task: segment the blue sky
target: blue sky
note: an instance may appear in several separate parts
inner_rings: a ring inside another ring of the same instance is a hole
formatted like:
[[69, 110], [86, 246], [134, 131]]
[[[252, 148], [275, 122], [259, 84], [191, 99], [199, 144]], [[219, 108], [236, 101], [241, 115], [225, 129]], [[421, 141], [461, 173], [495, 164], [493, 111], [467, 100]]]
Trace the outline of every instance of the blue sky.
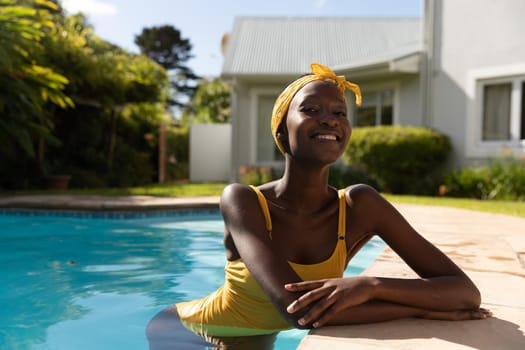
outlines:
[[285, 16], [382, 17], [421, 17], [423, 10], [423, 0], [145, 0], [62, 0], [62, 4], [68, 13], [84, 12], [95, 29], [96, 34], [107, 40], [133, 52], [139, 52], [133, 41], [135, 36], [141, 32], [142, 28], [167, 24], [172, 25], [180, 31], [183, 37], [189, 38], [193, 46], [192, 52], [195, 57], [187, 63], [197, 74], [203, 76], [219, 76], [223, 60], [220, 48], [220, 42], [223, 34], [232, 30], [235, 16]]

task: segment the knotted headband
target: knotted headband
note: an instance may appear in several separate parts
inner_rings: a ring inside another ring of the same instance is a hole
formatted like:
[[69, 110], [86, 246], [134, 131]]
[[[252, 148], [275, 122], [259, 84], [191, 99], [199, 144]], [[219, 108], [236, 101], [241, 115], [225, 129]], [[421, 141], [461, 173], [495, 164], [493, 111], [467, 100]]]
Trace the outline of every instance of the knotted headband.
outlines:
[[338, 89], [343, 97], [345, 99], [345, 90], [348, 89], [354, 92], [356, 96], [356, 104], [361, 106], [361, 92], [359, 86], [350, 82], [348, 82], [344, 76], [338, 76], [329, 68], [320, 64], [313, 63], [310, 65], [312, 73], [301, 77], [289, 84], [278, 97], [274, 105], [272, 114], [271, 127], [272, 134], [277, 145], [282, 154], [286, 154], [284, 148], [281, 142], [277, 137], [277, 131], [288, 111], [289, 106], [296, 93], [309, 83], [314, 81], [321, 80], [329, 82], [335, 85]]

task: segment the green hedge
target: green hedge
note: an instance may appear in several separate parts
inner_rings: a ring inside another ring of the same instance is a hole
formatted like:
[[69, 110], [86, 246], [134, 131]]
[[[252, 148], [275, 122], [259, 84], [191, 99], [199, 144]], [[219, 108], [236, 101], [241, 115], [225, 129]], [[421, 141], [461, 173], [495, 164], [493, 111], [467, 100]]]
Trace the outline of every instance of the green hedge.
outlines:
[[345, 162], [353, 167], [364, 171], [377, 180], [384, 191], [401, 194], [435, 194], [441, 179], [440, 171], [451, 151], [451, 145], [448, 137], [432, 129], [407, 126], [378, 126], [372, 127], [355, 128], [344, 156]]
[[338, 164], [334, 165], [330, 168], [329, 179], [329, 184], [338, 189], [345, 188], [350, 185], [357, 184], [366, 184], [375, 188], [376, 190], [380, 191], [382, 190], [378, 182], [373, 178], [363, 171], [358, 170], [353, 168], [349, 166], [341, 166]]
[[494, 160], [487, 166], [472, 168], [465, 168], [459, 171], [452, 172], [445, 177], [444, 187], [443, 191], [445, 195], [456, 197], [465, 197], [483, 199], [514, 200], [525, 200], [525, 160], [508, 159], [506, 160]]

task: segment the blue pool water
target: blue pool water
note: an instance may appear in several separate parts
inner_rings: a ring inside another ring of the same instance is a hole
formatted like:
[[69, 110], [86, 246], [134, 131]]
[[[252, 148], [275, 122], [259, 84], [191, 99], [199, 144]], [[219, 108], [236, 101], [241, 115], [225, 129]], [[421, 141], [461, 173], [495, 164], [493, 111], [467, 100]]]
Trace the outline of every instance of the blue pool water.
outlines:
[[[144, 350], [148, 348], [144, 330], [149, 320], [161, 309], [178, 301], [191, 300], [205, 296], [223, 283], [225, 258], [222, 246], [222, 219], [217, 211], [146, 214], [92, 214], [13, 212], [0, 212], [0, 350], [58, 350], [109, 349]], [[351, 262], [347, 275], [355, 275], [367, 267], [384, 248], [384, 242], [373, 239]], [[306, 331], [292, 330], [279, 334], [275, 350], [295, 349]]]

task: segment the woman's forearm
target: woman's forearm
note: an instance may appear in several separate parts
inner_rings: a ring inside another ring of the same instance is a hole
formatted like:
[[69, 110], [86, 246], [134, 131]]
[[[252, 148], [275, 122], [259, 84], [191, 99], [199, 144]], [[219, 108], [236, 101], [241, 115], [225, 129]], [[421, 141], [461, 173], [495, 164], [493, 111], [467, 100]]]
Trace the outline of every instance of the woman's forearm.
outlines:
[[324, 325], [339, 325], [360, 324], [380, 322], [413, 317], [435, 320], [457, 321], [464, 320], [478, 320], [492, 317], [492, 313], [490, 310], [481, 308], [455, 310], [449, 311], [435, 311], [429, 310], [377, 300], [373, 300], [362, 304], [342, 310], [329, 319]]
[[377, 299], [390, 302], [427, 310], [448, 311], [453, 310], [478, 308], [481, 301], [480, 293], [473, 283], [467, 277], [451, 276], [444, 276], [426, 279], [406, 279], [390, 278], [372, 277], [373, 291], [373, 299]]
[[377, 300], [373, 300], [356, 306], [348, 308], [339, 312], [326, 323], [326, 325], [338, 325], [359, 324], [380, 322], [393, 320], [402, 318], [415, 317], [424, 317], [425, 311], [421, 309], [409, 306], [388, 302]]
[[[422, 279], [406, 279], [365, 276], [308, 281], [286, 284], [285, 289], [292, 292], [297, 292], [302, 295], [290, 304], [287, 308], [288, 313], [295, 315], [299, 312], [304, 312], [301, 316], [296, 316], [298, 324], [303, 325], [313, 324], [314, 327], [325, 324], [347, 310], [352, 313], [358, 312], [357, 321], [352, 317], [344, 316], [342, 323], [348, 322], [374, 322], [410, 316], [419, 316], [428, 312], [447, 313], [462, 310], [468, 310], [479, 309], [480, 299], [479, 291], [466, 276], [457, 275]], [[377, 310], [376, 304], [372, 304], [372, 313], [368, 314], [368, 303], [374, 301], [387, 303], [388, 308]], [[353, 309], [362, 305], [367, 305], [366, 313], [361, 314], [361, 309]]]

